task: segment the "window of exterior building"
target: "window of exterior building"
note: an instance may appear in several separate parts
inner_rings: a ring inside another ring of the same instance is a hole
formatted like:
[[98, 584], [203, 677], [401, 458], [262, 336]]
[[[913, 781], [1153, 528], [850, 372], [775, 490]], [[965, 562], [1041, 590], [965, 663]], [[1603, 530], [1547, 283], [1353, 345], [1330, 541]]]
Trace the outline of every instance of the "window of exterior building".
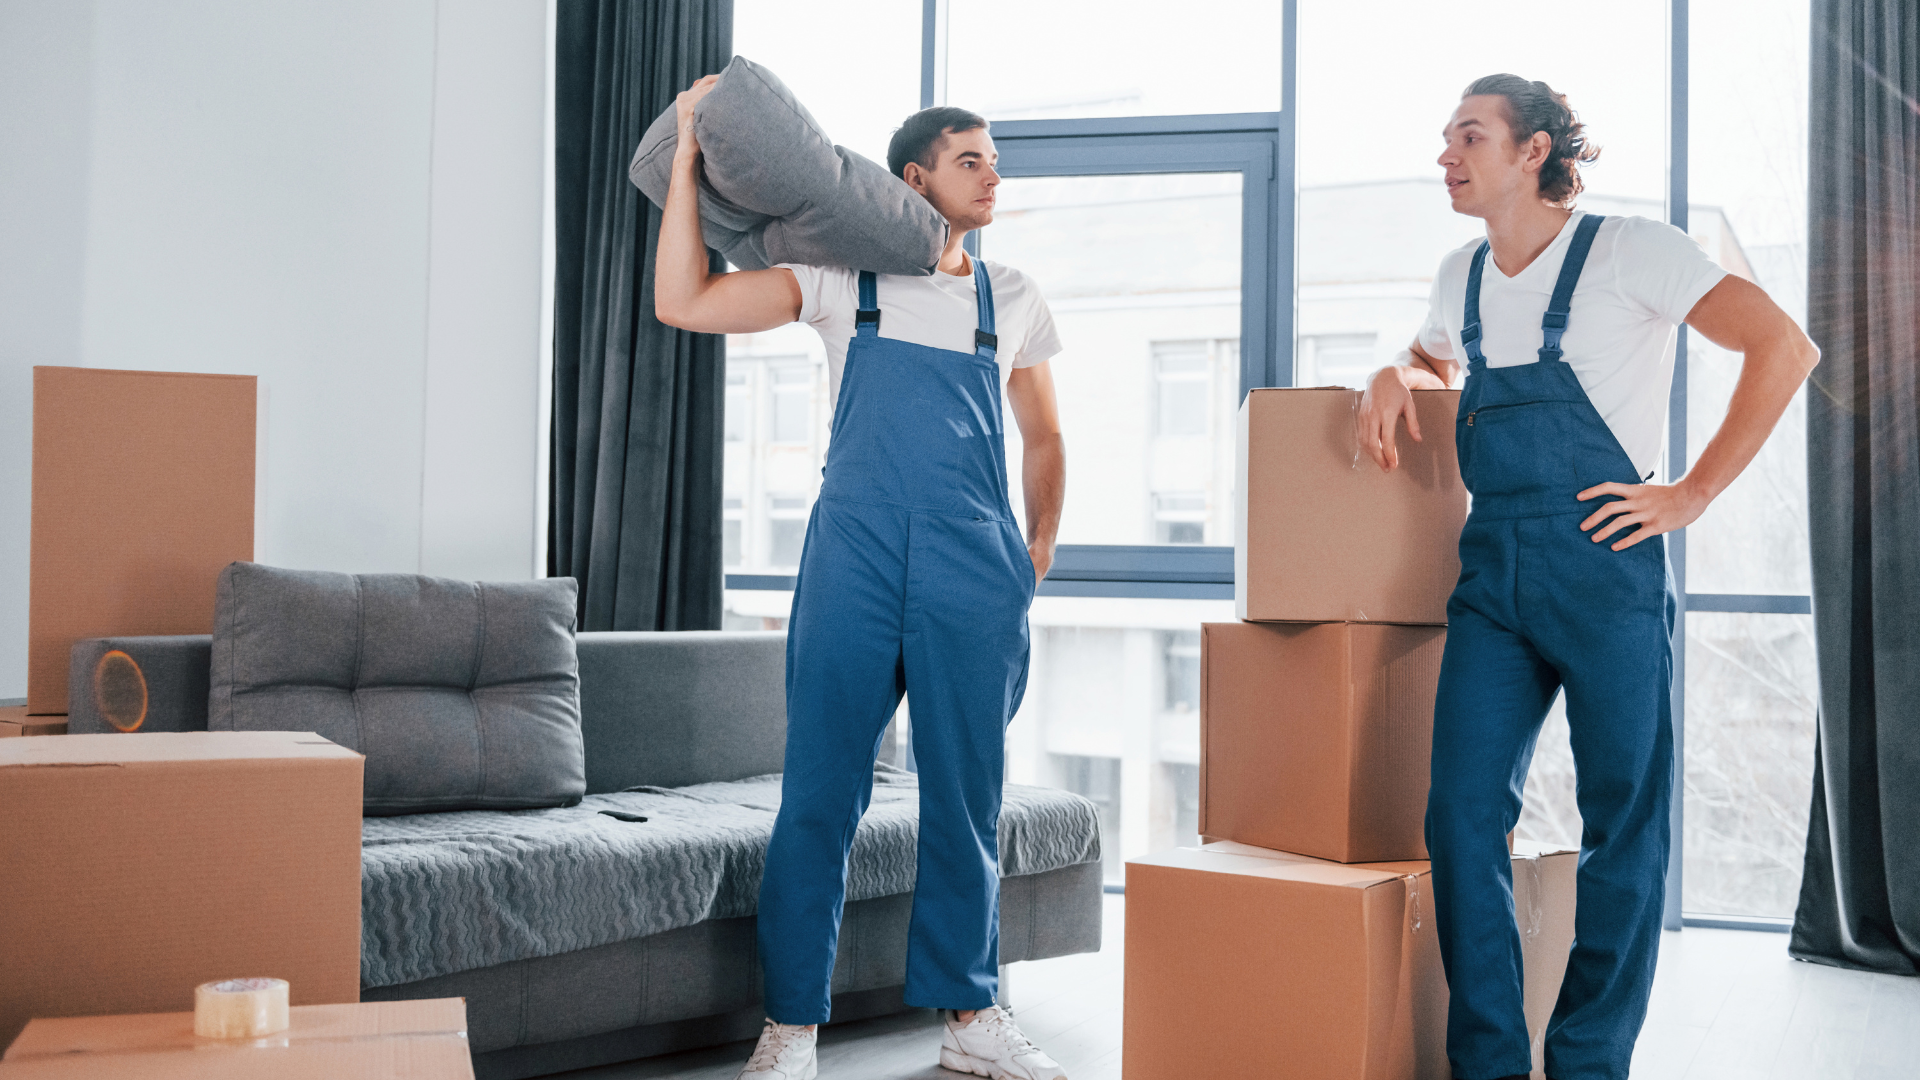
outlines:
[[1157, 420], [1155, 434], [1160, 437], [1206, 436], [1209, 426], [1211, 375], [1208, 343], [1204, 341], [1156, 342], [1151, 347], [1156, 385]]
[[744, 499], [737, 497], [728, 497], [723, 500], [723, 565], [730, 569], [741, 566], [744, 558]]
[[812, 412], [813, 369], [810, 365], [788, 364], [772, 368], [771, 393], [771, 442], [788, 444], [810, 442], [813, 433]]
[[798, 568], [806, 530], [807, 519], [812, 499], [799, 496], [774, 496], [769, 498], [769, 565], [780, 568]]
[[1200, 701], [1201, 665], [1201, 643], [1198, 631], [1172, 631], [1163, 634], [1163, 676], [1165, 687], [1164, 701], [1166, 710], [1171, 713], [1198, 713]]
[[749, 441], [753, 418], [751, 376], [746, 364], [728, 363], [724, 404], [724, 438], [727, 443], [743, 443]]
[[1207, 540], [1207, 495], [1203, 492], [1159, 493], [1154, 494], [1155, 542], [1161, 544], [1204, 544]]
[[1309, 335], [1301, 338], [1297, 354], [1299, 359], [1295, 379], [1297, 385], [1305, 387], [1324, 386], [1341, 386], [1363, 389], [1372, 373], [1391, 361], [1391, 357], [1381, 358], [1377, 351], [1378, 334], [1373, 332], [1362, 333]]

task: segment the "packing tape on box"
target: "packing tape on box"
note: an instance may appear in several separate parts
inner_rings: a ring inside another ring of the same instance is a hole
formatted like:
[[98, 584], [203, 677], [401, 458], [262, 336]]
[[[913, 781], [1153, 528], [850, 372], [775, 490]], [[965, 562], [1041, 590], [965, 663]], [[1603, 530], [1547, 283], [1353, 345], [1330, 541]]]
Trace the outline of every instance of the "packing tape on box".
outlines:
[[234, 1039], [258, 1038], [286, 1030], [290, 1023], [288, 982], [277, 978], [241, 978], [202, 983], [195, 989], [194, 1030], [196, 1035], [203, 1038]]

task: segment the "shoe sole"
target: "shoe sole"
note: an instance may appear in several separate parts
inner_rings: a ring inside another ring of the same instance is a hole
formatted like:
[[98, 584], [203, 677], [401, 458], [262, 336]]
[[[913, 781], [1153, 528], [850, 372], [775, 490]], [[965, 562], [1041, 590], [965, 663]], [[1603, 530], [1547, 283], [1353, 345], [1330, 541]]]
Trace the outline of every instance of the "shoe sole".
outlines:
[[[813, 1060], [809, 1061], [803, 1073], [793, 1080], [816, 1080], [817, 1076], [817, 1057]], [[743, 1078], [749, 1074], [742, 1074]]]
[[[996, 1070], [991, 1063], [956, 1051], [943, 1045], [939, 1055], [939, 1063], [942, 1068], [957, 1072], [989, 1078], [989, 1080], [1017, 1080], [1013, 1075], [1003, 1070]], [[1063, 1076], [1058, 1080], [1069, 1080]]]

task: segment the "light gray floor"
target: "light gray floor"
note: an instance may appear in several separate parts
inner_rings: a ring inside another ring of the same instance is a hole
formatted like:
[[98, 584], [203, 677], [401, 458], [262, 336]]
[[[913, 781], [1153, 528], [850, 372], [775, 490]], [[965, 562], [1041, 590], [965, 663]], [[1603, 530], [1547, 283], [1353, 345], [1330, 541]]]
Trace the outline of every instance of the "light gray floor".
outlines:
[[[1920, 979], [1875, 975], [1795, 962], [1786, 956], [1786, 935], [1690, 928], [1665, 935], [1647, 1024], [1633, 1058], [1633, 1080], [1914, 1080], [1920, 1077]], [[1123, 899], [1109, 895], [1102, 953], [1014, 965], [1009, 983], [1013, 1010], [1024, 1032], [1068, 1068], [1072, 1080], [1120, 1080]], [[936, 1065], [940, 1020], [928, 1011], [825, 1029], [821, 1037], [820, 1080], [959, 1080]], [[743, 1044], [566, 1074], [567, 1080], [733, 1080], [752, 1046]]]

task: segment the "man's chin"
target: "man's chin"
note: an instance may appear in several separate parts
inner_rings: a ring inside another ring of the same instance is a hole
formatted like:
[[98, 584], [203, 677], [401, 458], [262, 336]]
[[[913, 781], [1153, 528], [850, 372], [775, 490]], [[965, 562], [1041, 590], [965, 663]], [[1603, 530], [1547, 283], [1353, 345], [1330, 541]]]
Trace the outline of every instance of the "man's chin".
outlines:
[[992, 223], [993, 215], [990, 210], [983, 212], [975, 212], [967, 214], [948, 217], [950, 227], [953, 232], [962, 234], [982, 228]]

